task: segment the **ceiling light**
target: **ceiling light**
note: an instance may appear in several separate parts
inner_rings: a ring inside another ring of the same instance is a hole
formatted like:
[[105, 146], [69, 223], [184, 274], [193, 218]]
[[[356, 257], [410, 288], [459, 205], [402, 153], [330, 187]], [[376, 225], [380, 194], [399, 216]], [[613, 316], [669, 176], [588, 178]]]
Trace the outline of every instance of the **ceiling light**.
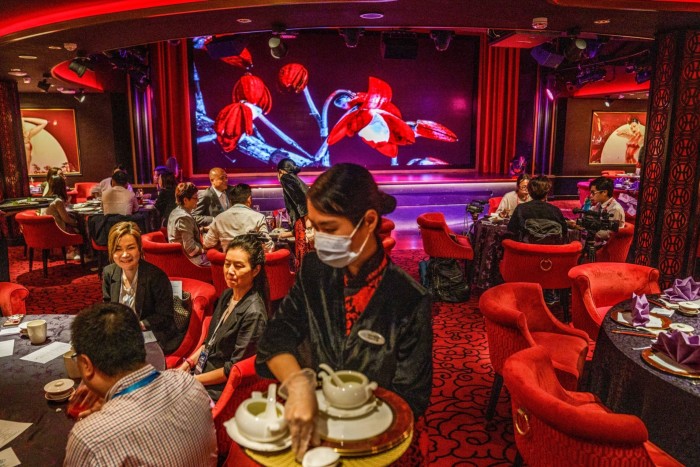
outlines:
[[63, 48], [68, 51], [72, 51], [70, 52], [77, 50], [77, 46], [78, 47], [76, 43], [68, 42], [67, 42], [63, 44]]
[[48, 92], [51, 86], [45, 78], [37, 83], [37, 87], [43, 91], [44, 92]]
[[606, 25], [611, 23], [611, 20], [607, 18], [601, 18], [603, 19], [598, 19], [593, 21], [594, 24], [599, 25]]
[[368, 13], [364, 13], [360, 14], [360, 18], [370, 20], [376, 20], [384, 18], [384, 14], [379, 12], [366, 12]]
[[547, 28], [548, 26], [548, 19], [545, 17], [536, 17], [532, 19], [532, 28], [538, 30], [542, 30]]
[[241, 24], [248, 24], [252, 22], [252, 20], [248, 18], [238, 18], [236, 21]]
[[8, 72], [9, 75], [18, 77], [22, 77], [27, 75], [27, 72], [25, 72], [13, 69], [12, 71]]
[[27, 76], [23, 77], [23, 83], [26, 84], [30, 84], [31, 82], [31, 78], [30, 76]]
[[85, 101], [86, 97], [86, 96], [83, 89], [80, 89], [75, 92], [74, 99], [78, 101], [79, 103], [83, 103]]
[[586, 49], [587, 45], [587, 43], [585, 39], [583, 39], [577, 38], [579, 39], [575, 39], [574, 44], [578, 49], [582, 50]]
[[436, 49], [442, 52], [447, 50], [455, 33], [450, 30], [435, 30], [430, 32], [430, 36], [433, 40], [435, 44]]
[[268, 41], [268, 45], [270, 49], [271, 56], [276, 59], [280, 59], [285, 57], [287, 55], [288, 51], [286, 44], [282, 40], [279, 36], [272, 36]]
[[604, 101], [604, 104], [606, 108], [609, 108], [611, 106], [612, 102], [612, 100], [610, 96], [607, 96]]
[[638, 70], [635, 76], [635, 80], [637, 84], [641, 84], [651, 79], [651, 69], [649, 68], [644, 68]]
[[77, 57], [71, 61], [69, 65], [69, 69], [75, 73], [79, 77], [83, 76], [87, 70], [91, 68], [90, 59], [86, 57]]
[[341, 28], [339, 31], [340, 35], [344, 38], [345, 44], [348, 48], [354, 48], [358, 46], [360, 37], [364, 34], [364, 29], [360, 28]]
[[63, 48], [59, 46], [54, 45], [50, 45], [49, 47], [48, 45], [48, 49], [53, 50], [62, 50]]
[[31, 55], [20, 55], [17, 57], [21, 59], [32, 60], [36, 60], [37, 58], [37, 56]]

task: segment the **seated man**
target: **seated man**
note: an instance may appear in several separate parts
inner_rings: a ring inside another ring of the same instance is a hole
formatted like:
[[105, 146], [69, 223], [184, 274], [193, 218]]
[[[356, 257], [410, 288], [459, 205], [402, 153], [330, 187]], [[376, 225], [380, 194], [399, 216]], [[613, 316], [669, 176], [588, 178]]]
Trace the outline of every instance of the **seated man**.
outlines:
[[549, 179], [545, 176], [539, 176], [530, 180], [527, 186], [532, 201], [517, 205], [508, 224], [508, 230], [514, 234], [518, 240], [530, 243], [561, 243], [563, 239], [567, 238], [567, 223], [560, 209], [546, 201], [547, 195], [552, 185]]
[[[591, 210], [597, 212], [607, 212], [611, 221], [617, 222], [620, 229], [625, 226], [625, 213], [622, 207], [613, 196], [614, 186], [613, 181], [606, 177], [601, 176], [591, 181], [589, 186], [590, 188]], [[602, 230], [596, 233], [596, 241], [604, 241], [610, 238], [611, 231], [606, 230]]]
[[266, 251], [274, 251], [274, 242], [270, 239], [265, 215], [252, 209], [252, 191], [249, 185], [242, 183], [235, 186], [233, 192], [233, 206], [215, 218], [203, 240], [204, 249], [218, 247], [225, 251], [229, 242], [236, 236], [248, 233], [260, 233], [264, 239], [264, 247]]
[[98, 303], [78, 314], [72, 324], [72, 342], [83, 383], [71, 399], [70, 411], [77, 407], [88, 407], [70, 432], [66, 449], [65, 466], [170, 465], [216, 465], [217, 455], [216, 437], [207, 392], [201, 384], [188, 374], [177, 370], [157, 371], [145, 361], [144, 339], [136, 315], [127, 307], [118, 303]]
[[[112, 177], [111, 176], [104, 179], [98, 184], [91, 188], [90, 195], [96, 197], [100, 197], [102, 194], [104, 192], [111, 188]], [[120, 165], [115, 166], [113, 170], [112, 175], [119, 171], [126, 172], [122, 164], [118, 164]], [[132, 187], [128, 182], [126, 187], [128, 190], [134, 192]]]
[[112, 187], [102, 194], [102, 201], [103, 211], [105, 215], [113, 214], [130, 215], [138, 211], [139, 207], [135, 194], [127, 189], [128, 181], [128, 177], [126, 173], [122, 171], [116, 171], [112, 177]]
[[229, 186], [226, 172], [220, 168], [214, 168], [210, 170], [209, 175], [211, 186], [202, 192], [199, 196], [197, 205], [193, 212], [197, 225], [201, 227], [210, 225], [213, 221], [215, 217], [228, 209], [234, 204], [233, 197], [233, 186]]

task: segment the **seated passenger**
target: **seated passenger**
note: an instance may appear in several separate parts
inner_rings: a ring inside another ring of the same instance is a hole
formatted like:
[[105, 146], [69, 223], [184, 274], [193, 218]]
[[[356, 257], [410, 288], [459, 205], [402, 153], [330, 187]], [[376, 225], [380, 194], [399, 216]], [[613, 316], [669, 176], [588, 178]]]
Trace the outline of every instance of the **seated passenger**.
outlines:
[[168, 171], [158, 176], [158, 191], [157, 198], [155, 202], [155, 207], [161, 217], [163, 226], [167, 226], [170, 213], [177, 207], [177, 203], [175, 197], [176, 180], [174, 175]]
[[142, 329], [152, 331], [166, 356], [177, 349], [184, 335], [178, 331], [175, 323], [172, 286], [167, 275], [156, 266], [142, 259], [141, 232], [135, 222], [120, 222], [112, 227], [109, 234], [108, 245], [108, 252], [111, 263], [103, 271], [103, 280], [102, 289], [104, 302], [121, 303], [130, 307], [136, 314], [141, 324]]
[[268, 285], [264, 268], [265, 256], [261, 244], [254, 235], [241, 235], [232, 240], [228, 245], [223, 269], [226, 282], [230, 288], [224, 291], [219, 299], [203, 346], [190, 355], [179, 368], [185, 371], [194, 370], [195, 377], [206, 387], [212, 399], [218, 400], [229, 376], [232, 366], [236, 363], [255, 354], [258, 340], [266, 328], [267, 320]]
[[112, 187], [102, 193], [102, 203], [103, 211], [105, 215], [113, 214], [130, 215], [138, 211], [139, 207], [137, 199], [135, 194], [127, 189], [128, 181], [128, 175], [122, 171], [116, 171], [112, 177]]
[[[589, 189], [590, 187], [591, 210], [597, 212], [605, 212], [609, 214], [609, 219], [616, 222], [621, 229], [625, 224], [625, 213], [622, 207], [613, 196], [614, 186], [613, 181], [606, 177], [598, 177], [590, 182]], [[611, 231], [606, 230], [602, 230], [596, 233], [596, 241], [604, 241], [610, 238]]]
[[545, 176], [541, 175], [531, 179], [527, 187], [532, 201], [518, 205], [515, 209], [506, 229], [514, 234], [518, 240], [530, 243], [562, 243], [563, 239], [567, 238], [567, 223], [560, 209], [546, 201], [547, 196], [552, 186], [550, 180]]
[[529, 175], [522, 173], [517, 177], [516, 184], [516, 190], [505, 194], [501, 200], [495, 213], [497, 215], [502, 218], [509, 217], [518, 205], [524, 203], [531, 201], [532, 199], [528, 191], [528, 186], [530, 179]]
[[[66, 185], [65, 180], [61, 175], [54, 175], [49, 182], [48, 186], [51, 187], [45, 197], [56, 197], [49, 206], [40, 210], [41, 215], [49, 215], [53, 216], [59, 228], [70, 233], [77, 233], [78, 221], [67, 212], [66, 206], [69, 205]], [[81, 258], [79, 252], [73, 245], [67, 248], [66, 259], [79, 261]]]
[[168, 241], [182, 244], [183, 250], [191, 262], [199, 266], [209, 266], [210, 264], [206, 256], [202, 246], [200, 233], [192, 213], [197, 204], [198, 194], [198, 188], [193, 184], [188, 182], [178, 184], [174, 194], [177, 202], [177, 206], [172, 212], [169, 217], [167, 226], [168, 236]]
[[[109, 176], [101, 181], [96, 185], [91, 188], [90, 193], [93, 196], [99, 198], [106, 191], [112, 186], [112, 176]], [[119, 164], [120, 165], [115, 166], [113, 170], [112, 175], [119, 171], [126, 172], [123, 165]], [[126, 189], [133, 192], [132, 186], [127, 182]]]

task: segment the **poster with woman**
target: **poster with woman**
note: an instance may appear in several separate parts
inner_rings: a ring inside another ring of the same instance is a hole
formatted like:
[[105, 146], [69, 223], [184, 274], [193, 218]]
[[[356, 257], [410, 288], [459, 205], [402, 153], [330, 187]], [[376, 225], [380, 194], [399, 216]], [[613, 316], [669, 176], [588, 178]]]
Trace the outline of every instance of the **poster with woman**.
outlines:
[[62, 169], [65, 174], [80, 174], [80, 162], [78, 141], [74, 109], [21, 109], [23, 133], [28, 172], [30, 176], [45, 174], [52, 167], [57, 167]]
[[637, 164], [644, 140], [646, 120], [647, 116], [646, 112], [616, 112], [594, 111], [592, 118], [591, 141], [589, 159], [589, 164], [609, 164], [616, 165]]

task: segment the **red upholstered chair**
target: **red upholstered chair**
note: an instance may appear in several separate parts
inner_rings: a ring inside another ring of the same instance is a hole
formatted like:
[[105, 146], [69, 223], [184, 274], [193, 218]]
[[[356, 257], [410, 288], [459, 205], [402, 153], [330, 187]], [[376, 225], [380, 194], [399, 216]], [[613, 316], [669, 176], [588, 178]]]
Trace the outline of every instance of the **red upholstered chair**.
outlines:
[[562, 324], [551, 314], [544, 301], [541, 285], [531, 283], [514, 282], [499, 285], [487, 290], [480, 298], [479, 307], [485, 319], [490, 358], [495, 374], [490, 401], [486, 413], [487, 421], [493, 417], [503, 381], [502, 376], [503, 365], [508, 357], [517, 351], [537, 345], [542, 345], [553, 360], [557, 375], [563, 386], [571, 390], [576, 389], [588, 349], [588, 337], [584, 332]]
[[618, 175], [625, 174], [625, 170], [602, 170], [600, 174], [604, 177], [615, 179]]
[[386, 254], [390, 256], [393, 249], [396, 245], [396, 241], [393, 237], [389, 236], [381, 240], [382, 244], [382, 246]]
[[596, 251], [596, 262], [626, 262], [629, 251], [633, 240], [635, 227], [634, 223], [626, 221], [625, 226], [619, 229], [618, 232], [612, 232], [608, 241], [600, 249]]
[[553, 364], [545, 348], [538, 346], [515, 353], [507, 360], [503, 369], [503, 377], [511, 395], [515, 439], [519, 454], [529, 466], [682, 466], [676, 460], [648, 440], [648, 433], [643, 421], [635, 416], [611, 413], [593, 394], [566, 390], [559, 382]]
[[218, 295], [213, 285], [197, 280], [185, 277], [170, 277], [170, 281], [182, 281], [182, 291], [190, 293], [191, 297], [192, 308], [187, 331], [179, 347], [171, 354], [166, 356], [166, 367], [172, 368], [182, 363], [182, 359], [187, 357], [199, 346], [204, 342], [208, 328], [208, 321], [213, 313], [213, 308]]
[[380, 239], [382, 243], [382, 247], [388, 256], [396, 245], [396, 240], [392, 237], [392, 233], [395, 228], [395, 224], [392, 220], [385, 217], [382, 217], [381, 225], [380, 225], [378, 233]]
[[[290, 251], [286, 249], [281, 249], [269, 253], [265, 253], [266, 260], [265, 269], [270, 289], [270, 301], [275, 301], [284, 298], [294, 282], [295, 274], [290, 270], [289, 265]], [[225, 259], [225, 254], [215, 249], [211, 249], [207, 251], [207, 256], [211, 263], [211, 277], [216, 290], [220, 294], [228, 287], [225, 281], [224, 276], [223, 267]]]
[[76, 182], [74, 188], [76, 194], [74, 199], [76, 203], [80, 203], [84, 202], [93, 195], [89, 194], [91, 189], [99, 183], [96, 182]]
[[583, 206], [590, 195], [590, 190], [589, 186], [592, 179], [588, 179], [590, 180], [578, 182], [577, 185], [578, 192], [580, 205]]
[[0, 308], [2, 312], [2, 316], [8, 316], [16, 314], [26, 315], [26, 306], [25, 301], [29, 293], [28, 289], [21, 285], [8, 282], [0, 282]]
[[255, 366], [255, 355], [233, 365], [225, 387], [219, 399], [214, 406], [212, 413], [217, 435], [218, 453], [220, 457], [224, 456], [228, 453], [231, 446], [231, 440], [227, 433], [223, 423], [234, 417], [236, 410], [242, 401], [250, 397], [252, 391], [265, 391], [270, 383], [276, 382], [274, 380], [262, 378], [256, 375]]
[[211, 273], [209, 265], [205, 267], [196, 265], [190, 261], [179, 243], [168, 243], [167, 240], [159, 230], [142, 235], [142, 247], [147, 260], [161, 269], [169, 276], [187, 277], [205, 282], [211, 283]]
[[431, 257], [450, 258], [469, 260], [473, 259], [474, 253], [468, 237], [454, 234], [448, 227], [445, 220], [444, 214], [439, 212], [430, 212], [419, 215], [417, 219], [423, 243], [424, 252]]
[[53, 216], [49, 215], [38, 215], [34, 210], [20, 211], [15, 217], [16, 221], [20, 225], [26, 244], [29, 249], [29, 270], [32, 271], [33, 263], [33, 253], [35, 248], [42, 250], [43, 273], [44, 277], [48, 277], [48, 260], [51, 248], [61, 248], [63, 252], [64, 263], [68, 263], [65, 259], [66, 247], [71, 246], [78, 246], [80, 250], [81, 264], [84, 264], [84, 256], [83, 237], [79, 234], [68, 233], [58, 227]]
[[631, 298], [632, 293], [656, 294], [661, 292], [658, 284], [659, 271], [654, 268], [640, 265], [624, 263], [596, 263], [581, 264], [571, 269], [568, 274], [572, 287], [572, 318], [574, 327], [585, 331], [594, 342], [597, 338], [601, 323], [610, 308], [623, 300]]
[[493, 197], [489, 198], [489, 210], [488, 214], [491, 215], [495, 213], [503, 197], [499, 197]]
[[499, 266], [502, 277], [507, 282], [532, 282], [540, 284], [545, 289], [567, 289], [562, 293], [561, 302], [564, 313], [564, 321], [569, 321], [569, 295], [568, 291], [570, 284], [567, 274], [570, 269], [577, 265], [582, 249], [581, 243], [577, 241], [562, 245], [548, 245], [530, 244], [514, 241], [506, 238], [502, 243], [504, 250], [504, 254]]

